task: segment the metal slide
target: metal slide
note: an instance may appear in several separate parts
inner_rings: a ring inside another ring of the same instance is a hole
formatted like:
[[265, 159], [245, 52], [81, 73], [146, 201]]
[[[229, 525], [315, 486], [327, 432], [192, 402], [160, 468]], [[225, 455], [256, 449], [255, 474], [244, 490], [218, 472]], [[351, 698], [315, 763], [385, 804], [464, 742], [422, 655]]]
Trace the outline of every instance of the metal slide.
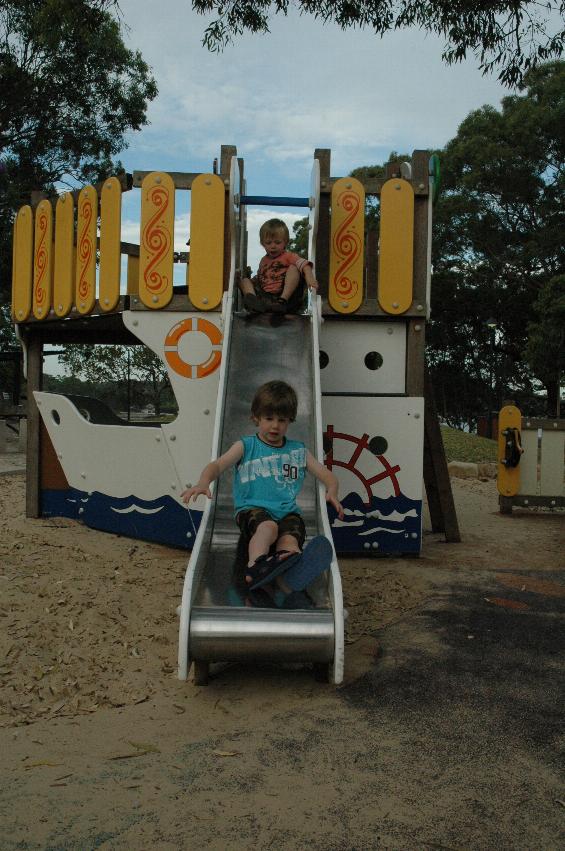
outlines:
[[[205, 664], [216, 661], [254, 661], [309, 662], [328, 665], [329, 680], [339, 684], [343, 676], [343, 610], [340, 574], [335, 556], [330, 569], [308, 589], [316, 605], [312, 610], [288, 610], [249, 608], [241, 600], [233, 580], [239, 531], [234, 520], [232, 494], [232, 471], [225, 473], [215, 485], [212, 500], [207, 500], [201, 524], [185, 577], [180, 618], [178, 673], [180, 679], [186, 679], [191, 662]], [[212, 457], [221, 456], [240, 436], [251, 433], [250, 406], [256, 389], [264, 382], [275, 379], [287, 380], [296, 390], [299, 401], [298, 416], [289, 433], [292, 438], [302, 440], [319, 461], [323, 459], [318, 333], [320, 319], [319, 298], [315, 296], [304, 315], [289, 316], [276, 328], [268, 315], [253, 317], [234, 311], [233, 284], [224, 301], [224, 343]], [[307, 539], [322, 533], [332, 541], [326, 509], [325, 490], [312, 476], [307, 475], [299, 500], [307, 530]]]

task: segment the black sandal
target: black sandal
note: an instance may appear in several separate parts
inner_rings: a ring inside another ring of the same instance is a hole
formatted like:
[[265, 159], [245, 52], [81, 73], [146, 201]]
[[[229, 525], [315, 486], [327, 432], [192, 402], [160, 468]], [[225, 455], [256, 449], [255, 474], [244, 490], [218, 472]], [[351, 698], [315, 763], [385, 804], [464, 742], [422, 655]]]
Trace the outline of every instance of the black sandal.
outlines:
[[266, 554], [257, 558], [253, 565], [249, 566], [245, 569], [245, 577], [250, 590], [253, 590], [267, 584], [291, 567], [302, 555], [302, 553], [284, 550], [280, 550], [272, 554]]

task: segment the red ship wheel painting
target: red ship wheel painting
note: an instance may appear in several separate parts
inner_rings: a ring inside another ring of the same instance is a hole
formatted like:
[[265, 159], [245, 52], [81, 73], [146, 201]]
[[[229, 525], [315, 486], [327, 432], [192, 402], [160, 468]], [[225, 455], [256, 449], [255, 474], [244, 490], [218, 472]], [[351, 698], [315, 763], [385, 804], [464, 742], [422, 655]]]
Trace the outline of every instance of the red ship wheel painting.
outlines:
[[[367, 500], [363, 503], [369, 508], [373, 495], [372, 486], [382, 480], [390, 479], [395, 496], [399, 496], [401, 492], [396, 475], [402, 468], [398, 465], [391, 465], [379, 450], [386, 451], [386, 441], [382, 438], [374, 438], [370, 439], [368, 434], [364, 434], [361, 438], [348, 434], [334, 431], [333, 425], [328, 425], [324, 435], [324, 445], [329, 447], [325, 459], [325, 464], [330, 471], [334, 467], [340, 467], [348, 470], [355, 475], [360, 482], [366, 493]], [[356, 467], [356, 463], [364, 449], [368, 451], [382, 464], [383, 470], [368, 478]], [[339, 460], [335, 458], [335, 441], [344, 441], [354, 446], [345, 448], [345, 453], [350, 452], [350, 457], [345, 460]]]

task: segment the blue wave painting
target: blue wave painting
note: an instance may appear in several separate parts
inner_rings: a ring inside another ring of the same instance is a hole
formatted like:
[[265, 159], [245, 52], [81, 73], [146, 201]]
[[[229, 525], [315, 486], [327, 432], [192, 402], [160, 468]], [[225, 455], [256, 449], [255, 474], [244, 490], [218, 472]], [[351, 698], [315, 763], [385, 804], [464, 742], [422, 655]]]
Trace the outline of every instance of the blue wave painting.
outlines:
[[328, 504], [328, 511], [332, 534], [337, 552], [344, 554], [370, 553], [374, 555], [381, 554], [405, 553], [418, 554], [421, 548], [421, 521], [422, 501], [410, 499], [402, 494], [385, 498], [372, 497], [370, 506], [366, 505], [358, 493], [352, 492], [341, 501], [344, 509], [344, 519], [340, 520], [332, 506]]
[[71, 488], [67, 490], [52, 490], [46, 489], [42, 491], [42, 515], [48, 517], [66, 517], [80, 521], [93, 528], [127, 537], [159, 543], [184, 549], [192, 549], [202, 516], [202, 512], [193, 509], [189, 511], [167, 495], [151, 501], [146, 501], [132, 496], [124, 498], [111, 497], [97, 492], [91, 494]]

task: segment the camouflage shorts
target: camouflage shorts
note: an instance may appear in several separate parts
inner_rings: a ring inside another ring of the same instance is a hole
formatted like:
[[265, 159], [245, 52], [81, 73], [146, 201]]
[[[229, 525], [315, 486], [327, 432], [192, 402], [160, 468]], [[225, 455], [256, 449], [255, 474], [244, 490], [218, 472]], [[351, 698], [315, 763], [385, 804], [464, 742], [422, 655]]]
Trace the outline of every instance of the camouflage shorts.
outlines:
[[286, 515], [280, 520], [275, 520], [265, 509], [259, 508], [253, 508], [238, 513], [236, 520], [242, 534], [247, 542], [254, 535], [259, 525], [263, 522], [268, 521], [272, 521], [278, 523], [278, 538], [285, 534], [292, 535], [296, 539], [301, 550], [306, 536], [306, 531], [303, 519], [299, 514], [293, 513]]

